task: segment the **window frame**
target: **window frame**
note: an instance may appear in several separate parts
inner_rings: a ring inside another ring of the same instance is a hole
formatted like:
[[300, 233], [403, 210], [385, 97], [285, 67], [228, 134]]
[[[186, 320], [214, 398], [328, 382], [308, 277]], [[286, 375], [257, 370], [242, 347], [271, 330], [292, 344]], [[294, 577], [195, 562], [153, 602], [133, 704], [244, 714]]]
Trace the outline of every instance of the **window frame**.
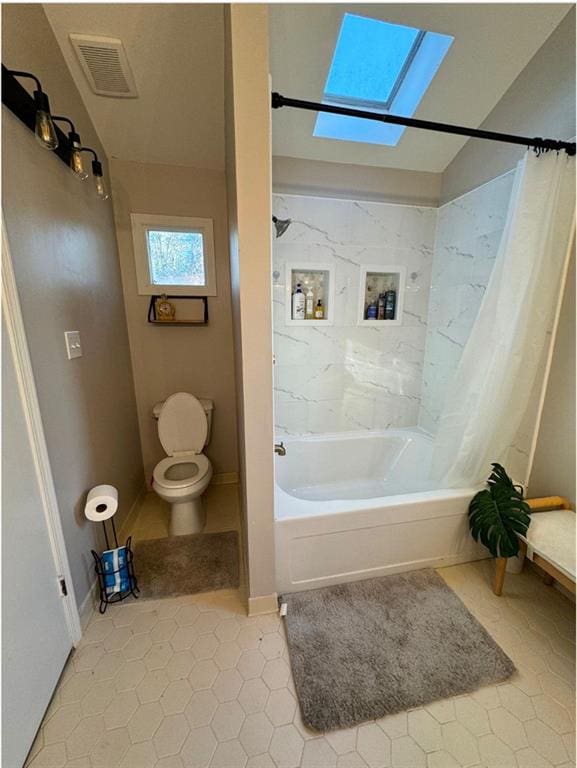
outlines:
[[[169, 294], [179, 296], [217, 296], [214, 242], [214, 232], [213, 219], [206, 218], [135, 213], [130, 214], [132, 231], [137, 282], [139, 295], [149, 295]], [[148, 247], [147, 234], [149, 230], [157, 230], [180, 231], [201, 233], [203, 237], [203, 257], [204, 263], [205, 285], [201, 286], [174, 284], [157, 284], [152, 282]]]

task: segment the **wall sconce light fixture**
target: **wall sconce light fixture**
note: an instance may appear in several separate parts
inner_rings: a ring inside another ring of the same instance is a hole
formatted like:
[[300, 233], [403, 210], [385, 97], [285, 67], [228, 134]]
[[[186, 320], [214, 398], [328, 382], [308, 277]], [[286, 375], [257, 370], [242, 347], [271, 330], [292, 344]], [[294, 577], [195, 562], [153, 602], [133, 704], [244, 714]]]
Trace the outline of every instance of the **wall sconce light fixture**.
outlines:
[[[36, 76], [27, 72], [12, 70], [2, 65], [2, 103], [25, 125], [34, 132], [37, 139], [43, 147], [54, 151], [58, 158], [68, 166], [77, 177], [84, 181], [88, 176], [81, 152], [89, 152], [93, 155], [92, 167], [96, 196], [102, 200], [110, 199], [103, 177], [102, 165], [93, 149], [82, 147], [80, 137], [76, 130], [73, 122], [68, 117], [51, 115], [48, 98], [42, 89], [40, 82]], [[32, 97], [17, 79], [22, 77], [32, 79], [36, 86]], [[61, 131], [55, 122], [66, 122], [70, 129], [67, 136]]]
[[81, 151], [81, 143], [79, 134], [77, 133], [73, 123], [69, 118], [62, 116], [52, 116], [53, 122], [64, 122], [68, 123], [70, 130], [68, 134], [69, 148], [69, 165], [71, 170], [79, 180], [84, 180], [88, 178], [88, 173], [84, 167]]
[[107, 200], [109, 197], [103, 178], [102, 166], [95, 151], [92, 149], [87, 147], [83, 147], [80, 152], [89, 152], [93, 155], [92, 168], [96, 194], [99, 199], [103, 200]]
[[59, 142], [58, 138], [50, 111], [49, 100], [47, 95], [43, 90], [40, 82], [37, 77], [30, 73], [21, 71], [10, 70], [10, 74], [15, 77], [21, 77], [35, 80], [36, 88], [33, 93], [36, 111], [35, 126], [35, 134], [37, 139], [41, 146], [49, 150], [55, 150], [58, 146]]

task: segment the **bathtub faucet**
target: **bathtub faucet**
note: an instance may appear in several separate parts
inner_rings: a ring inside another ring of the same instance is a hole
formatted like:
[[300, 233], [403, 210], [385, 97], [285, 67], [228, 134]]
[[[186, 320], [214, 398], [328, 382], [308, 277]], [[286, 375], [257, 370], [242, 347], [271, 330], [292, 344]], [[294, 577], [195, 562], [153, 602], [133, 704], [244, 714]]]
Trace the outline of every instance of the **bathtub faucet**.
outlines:
[[274, 444], [274, 452], [280, 456], [285, 456], [286, 454], [286, 450], [283, 442], [282, 441], [278, 444]]

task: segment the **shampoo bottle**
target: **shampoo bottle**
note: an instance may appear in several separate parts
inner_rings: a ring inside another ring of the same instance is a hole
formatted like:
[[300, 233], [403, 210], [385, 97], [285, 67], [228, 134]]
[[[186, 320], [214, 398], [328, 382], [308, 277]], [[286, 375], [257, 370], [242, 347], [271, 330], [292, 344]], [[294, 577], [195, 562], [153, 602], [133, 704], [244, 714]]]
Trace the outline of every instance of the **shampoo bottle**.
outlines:
[[297, 283], [296, 289], [292, 296], [292, 320], [305, 320], [305, 296], [302, 291], [301, 284]]
[[324, 309], [323, 304], [321, 299], [318, 299], [314, 315], [316, 320], [317, 319], [323, 319], [324, 317]]
[[314, 297], [313, 292], [311, 287], [309, 286], [306, 292], [306, 306], [305, 313], [306, 319], [314, 319]]
[[394, 320], [396, 311], [396, 291], [391, 285], [385, 293], [384, 318], [386, 320]]
[[377, 320], [385, 320], [385, 293], [381, 293], [378, 298], [377, 309]]

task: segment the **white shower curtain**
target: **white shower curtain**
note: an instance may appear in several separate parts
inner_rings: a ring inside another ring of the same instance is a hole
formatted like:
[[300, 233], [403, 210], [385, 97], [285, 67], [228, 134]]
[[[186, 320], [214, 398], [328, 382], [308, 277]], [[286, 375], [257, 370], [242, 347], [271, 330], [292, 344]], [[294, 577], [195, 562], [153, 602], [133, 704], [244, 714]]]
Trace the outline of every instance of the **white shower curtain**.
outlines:
[[508, 447], [512, 442], [525, 412], [556, 314], [566, 268], [568, 251], [574, 231], [575, 187], [575, 158], [562, 153], [548, 152], [537, 157], [531, 150], [518, 165], [504, 230], [495, 263], [477, 318], [465, 347], [446, 400], [434, 446], [431, 477], [443, 487], [467, 487], [481, 483], [489, 476], [492, 461], [502, 461]]

